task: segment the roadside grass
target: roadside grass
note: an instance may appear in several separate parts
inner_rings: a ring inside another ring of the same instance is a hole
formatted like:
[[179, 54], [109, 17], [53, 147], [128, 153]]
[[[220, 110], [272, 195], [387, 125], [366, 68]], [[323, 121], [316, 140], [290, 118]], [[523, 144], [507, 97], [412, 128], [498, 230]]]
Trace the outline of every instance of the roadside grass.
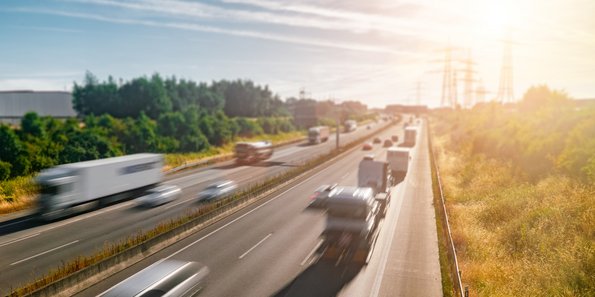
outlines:
[[[6, 214], [26, 209], [33, 207], [36, 197], [38, 193], [38, 189], [33, 180], [32, 176], [25, 176], [5, 181], [0, 181], [0, 215]], [[165, 163], [164, 170], [165, 170], [188, 163], [202, 160], [206, 158], [210, 158], [227, 154], [232, 154], [235, 143], [229, 143], [222, 147], [214, 147], [204, 152], [165, 154]], [[296, 131], [272, 135], [265, 135], [249, 138], [238, 138], [234, 141], [249, 141], [268, 140], [272, 141], [274, 145], [279, 145], [306, 137], [304, 131]]]
[[305, 131], [294, 131], [285, 133], [266, 135], [267, 134], [248, 138], [244, 137], [239, 137], [231, 143], [229, 143], [221, 147], [213, 147], [206, 151], [195, 153], [175, 153], [165, 154], [165, 166], [164, 170], [166, 170], [180, 166], [185, 164], [199, 161], [204, 159], [233, 153], [234, 143], [238, 141], [252, 141], [269, 140], [275, 145], [280, 145], [284, 143], [294, 141], [305, 137]]
[[29, 208], [31, 207], [33, 203], [38, 190], [37, 186], [35, 185], [31, 176], [26, 176], [22, 177], [18, 177], [14, 179], [6, 181], [0, 181], [0, 215], [9, 213]]
[[[454, 297], [454, 284], [450, 272], [450, 261], [448, 257], [448, 242], [446, 237], [444, 227], [442, 223], [444, 219], [444, 215], [441, 207], [442, 203], [441, 201], [437, 173], [435, 169], [435, 160], [431, 157], [430, 160], [431, 163], [433, 199], [433, 206], [435, 211], [438, 242], [439, 252], [439, 258], [441, 275], [442, 291], [444, 297]], [[431, 156], [432, 156], [433, 151], [432, 147], [429, 147]], [[431, 142], [429, 145], [434, 146]]]
[[502, 164], [490, 159], [473, 156], [468, 153], [451, 151], [446, 140], [447, 136], [441, 136], [435, 143], [438, 164], [441, 171], [454, 242], [457, 249], [464, 284], [469, 286], [471, 296], [595, 296], [595, 186], [582, 183], [564, 176], [552, 176], [530, 183], [522, 180], [509, 164]]

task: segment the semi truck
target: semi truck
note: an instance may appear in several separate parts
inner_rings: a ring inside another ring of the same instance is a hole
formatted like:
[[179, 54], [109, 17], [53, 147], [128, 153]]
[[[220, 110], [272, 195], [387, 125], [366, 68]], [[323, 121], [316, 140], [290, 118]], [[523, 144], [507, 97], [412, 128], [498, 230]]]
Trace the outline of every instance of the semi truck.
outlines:
[[408, 125], [404, 130], [404, 139], [403, 146], [406, 147], [413, 147], [416, 145], [416, 141], [418, 132], [418, 128], [415, 126]]
[[337, 265], [342, 263], [349, 264], [366, 264], [370, 255], [379, 232], [379, 223], [382, 217], [379, 204], [375, 199], [372, 188], [366, 187], [336, 186], [329, 194], [325, 201], [326, 211], [326, 221], [325, 228], [322, 234], [322, 253], [319, 260], [326, 261], [332, 261]]
[[392, 178], [393, 186], [400, 182], [403, 181], [407, 173], [409, 164], [410, 156], [410, 148], [400, 147], [392, 147], [387, 150], [387, 161], [389, 165], [390, 173]]
[[273, 155], [273, 147], [271, 141], [260, 141], [258, 142], [240, 142], [236, 143], [234, 151], [235, 153], [236, 163], [241, 164], [248, 163], [252, 163], [268, 159]]
[[334, 186], [325, 194], [324, 205], [327, 215], [325, 228], [323, 234], [323, 251], [321, 259], [334, 261], [338, 264], [343, 262], [353, 264], [366, 264], [370, 256], [380, 229], [380, 222], [386, 215], [390, 201], [390, 178], [387, 162], [375, 161], [367, 157], [360, 162], [358, 170], [358, 187]]
[[352, 132], [356, 130], [357, 128], [357, 122], [354, 120], [346, 120], [344, 124], [344, 131], [347, 132]]
[[38, 202], [38, 215], [43, 220], [51, 220], [69, 214], [72, 207], [95, 201], [105, 204], [128, 198], [136, 192], [140, 193], [145, 190], [153, 187], [162, 181], [163, 155], [144, 153], [96, 160], [65, 164], [42, 171], [36, 178], [40, 191]]
[[327, 141], [329, 138], [330, 134], [330, 130], [328, 126], [315, 126], [317, 127], [313, 127], [309, 128], [308, 133], [308, 137], [310, 145], [311, 144], [316, 144]]

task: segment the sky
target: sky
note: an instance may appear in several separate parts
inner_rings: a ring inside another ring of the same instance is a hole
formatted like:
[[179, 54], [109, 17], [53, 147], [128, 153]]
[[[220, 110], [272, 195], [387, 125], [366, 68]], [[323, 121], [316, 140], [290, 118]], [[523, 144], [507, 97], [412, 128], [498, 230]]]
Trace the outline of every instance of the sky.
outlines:
[[111, 75], [125, 80], [157, 72], [162, 75], [207, 82], [223, 79], [249, 79], [266, 86], [283, 98], [296, 97], [303, 88], [308, 96], [320, 100], [359, 100], [371, 107], [382, 107], [388, 104], [414, 104], [419, 103], [435, 106], [440, 105], [445, 48], [453, 48], [453, 66], [457, 73], [459, 98], [463, 96], [465, 59], [472, 58], [474, 88], [481, 83], [487, 91], [486, 100], [496, 98], [502, 65], [504, 40], [511, 40], [512, 49], [514, 97], [519, 99], [530, 86], [542, 84], [565, 91], [573, 98], [595, 98], [595, 0], [410, 0], [218, 0], [196, 1], [170, 0], [37, 0], [2, 0], [0, 6], [0, 90], [71, 90], [74, 82], [81, 83], [87, 70], [102, 80]]

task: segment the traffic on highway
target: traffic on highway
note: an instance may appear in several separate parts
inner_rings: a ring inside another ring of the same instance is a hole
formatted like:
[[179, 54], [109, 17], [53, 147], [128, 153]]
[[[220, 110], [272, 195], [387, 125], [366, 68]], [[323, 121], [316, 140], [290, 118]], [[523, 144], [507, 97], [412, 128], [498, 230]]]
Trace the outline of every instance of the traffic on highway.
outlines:
[[[198, 208], [231, 195], [258, 181], [287, 170], [286, 164], [299, 164], [313, 155], [331, 151], [335, 142], [330, 140], [313, 146], [293, 145], [280, 148], [263, 160], [255, 160], [250, 164], [234, 165], [235, 160], [203, 168], [176, 173], [172, 176], [158, 176], [159, 182], [144, 177], [159, 161], [159, 156], [137, 155], [66, 165], [71, 171], [59, 167], [40, 174], [39, 182], [54, 186], [53, 190], [42, 191], [44, 206], [36, 214], [0, 224], [1, 239], [0, 249], [6, 257], [0, 260], [4, 266], [2, 286], [4, 290], [14, 283], [27, 281], [30, 276], [30, 264], [34, 264], [37, 271], [49, 270], [72, 255], [83, 254], [101, 247], [104, 242], [118, 240], [141, 229], [147, 228], [192, 208]], [[216, 236], [196, 246], [215, 247], [211, 252], [174, 257], [178, 260], [202, 263], [210, 272], [202, 283], [201, 290], [207, 296], [228, 296], [240, 288], [218, 288], [226, 282], [214, 281], [214, 277], [227, 271], [235, 275], [237, 267], [217, 264], [212, 259], [220, 259], [221, 255], [212, 253], [216, 251], [228, 254], [253, 242], [253, 246], [237, 257], [241, 260], [260, 251], [259, 246], [275, 242], [279, 244], [270, 256], [262, 255], [266, 259], [291, 263], [296, 254], [304, 256], [304, 248], [309, 251], [297, 266], [290, 264], [282, 282], [271, 283], [266, 295], [282, 289], [279, 285], [298, 275], [297, 267], [302, 268], [313, 265], [323, 259], [349, 267], [354, 263], [367, 264], [379, 232], [370, 232], [376, 235], [363, 241], [354, 238], [361, 231], [347, 231], [333, 215], [338, 212], [328, 207], [335, 193], [347, 193], [345, 189], [361, 186], [363, 191], [370, 189], [372, 200], [365, 202], [366, 208], [339, 211], [338, 213], [361, 213], [353, 218], [364, 218], [362, 224], [371, 226], [368, 231], [379, 230], [381, 218], [388, 213], [392, 180], [385, 148], [377, 147], [373, 149], [379, 166], [375, 180], [352, 182], [353, 173], [346, 169], [352, 167], [355, 173], [358, 166], [346, 163], [341, 177], [331, 174], [320, 175], [315, 181], [310, 177], [285, 193], [283, 197], [296, 196], [294, 188], [300, 186], [299, 198], [287, 203], [286, 210], [260, 214], [257, 210], [284, 198], [266, 198], [231, 214], [215, 224], [230, 220], [242, 213], [262, 218], [247, 224], [232, 240], [227, 233], [220, 239]], [[89, 185], [104, 194], [95, 207], [80, 209], [76, 202], [64, 207], [67, 200], [59, 198], [73, 196], [60, 192], [64, 189], [88, 189]], [[347, 143], [385, 129], [380, 135], [383, 139], [404, 132], [396, 125], [380, 122], [370, 130], [361, 128], [354, 133], [341, 133], [341, 143]], [[138, 269], [142, 263], [150, 263], [154, 257], [178, 244], [174, 245], [80, 292], [79, 296], [95, 296], [100, 288], [106, 290], [109, 284]], [[310, 195], [323, 183], [336, 184], [326, 198], [330, 201], [320, 204], [315, 212], [307, 211]], [[358, 147], [337, 157], [338, 162], [363, 160]], [[133, 185], [123, 180], [108, 180], [109, 171], [117, 176], [138, 174], [140, 183]], [[66, 214], [55, 215], [48, 218], [46, 209], [51, 208], [51, 201], [60, 201], [60, 211], [74, 210]], [[294, 233], [294, 222], [302, 222], [310, 220], [313, 228]], [[291, 252], [279, 254], [279, 248], [294, 245], [303, 249], [295, 254]], [[272, 230], [257, 241], [262, 230], [277, 225], [280, 230]], [[282, 213], [287, 214], [285, 223], [274, 220]], [[118, 183], [131, 185], [133, 191], [124, 191]], [[249, 275], [267, 278], [266, 270]], [[364, 250], [352, 250], [348, 248], [357, 242]], [[333, 163], [323, 171], [329, 173], [338, 165]], [[201, 234], [215, 225], [210, 225], [195, 234]], [[326, 229], [320, 229], [326, 215]], [[184, 252], [180, 249], [168, 256]], [[76, 182], [88, 183], [77, 187]], [[117, 283], [135, 275], [131, 274]], [[294, 241], [287, 241], [294, 234]], [[93, 179], [93, 174], [102, 178]], [[357, 255], [358, 260], [350, 259]]]

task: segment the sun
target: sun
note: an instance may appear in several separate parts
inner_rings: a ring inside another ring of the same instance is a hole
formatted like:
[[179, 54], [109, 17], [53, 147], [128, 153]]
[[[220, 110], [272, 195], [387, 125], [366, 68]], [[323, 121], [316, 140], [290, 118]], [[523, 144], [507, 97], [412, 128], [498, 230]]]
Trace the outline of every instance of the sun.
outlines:
[[482, 31], [494, 36], [501, 36], [510, 30], [517, 28], [522, 25], [522, 20], [520, 16], [521, 8], [513, 1], [502, 0], [498, 1], [493, 1], [485, 0], [483, 1], [477, 1], [474, 11], [475, 18], [475, 25], [479, 26]]

